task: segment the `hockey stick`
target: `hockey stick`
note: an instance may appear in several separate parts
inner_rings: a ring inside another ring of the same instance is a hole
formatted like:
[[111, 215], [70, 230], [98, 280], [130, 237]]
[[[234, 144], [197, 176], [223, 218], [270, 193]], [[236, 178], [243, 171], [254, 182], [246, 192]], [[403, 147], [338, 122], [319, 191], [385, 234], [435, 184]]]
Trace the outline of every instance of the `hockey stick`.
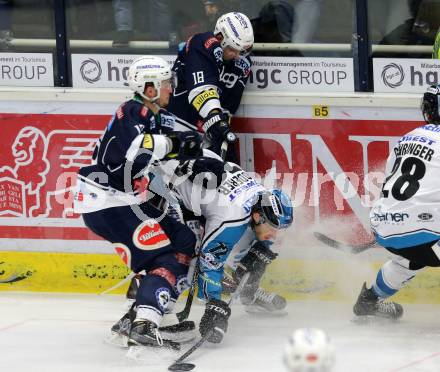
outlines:
[[132, 279], [136, 274], [133, 272], [131, 272], [128, 276], [121, 281], [119, 282], [115, 285], [108, 289], [103, 291], [104, 292], [99, 293], [99, 295], [103, 295], [108, 293], [118, 288], [124, 284]]
[[191, 284], [186, 302], [184, 309], [180, 312], [175, 314], [179, 322], [181, 322], [187, 319], [190, 313], [191, 308], [194, 296], [196, 285], [198, 279], [199, 271], [199, 257], [197, 257], [197, 261], [195, 266]]
[[[195, 364], [191, 363], [183, 363], [183, 361], [195, 351], [202, 346], [205, 341], [212, 335], [215, 330], [213, 329], [200, 339], [189, 349], [182, 355], [171, 365], [168, 368], [168, 370], [173, 371], [189, 371], [195, 368]], [[247, 282], [251, 273], [247, 272], [243, 277], [234, 293], [231, 296], [228, 302], [229, 307], [239, 296], [242, 290]]]
[[365, 243], [356, 245], [347, 244], [339, 242], [331, 238], [324, 234], [317, 232], [313, 232], [313, 235], [320, 241], [328, 246], [348, 253], [357, 254], [377, 245], [375, 240]]

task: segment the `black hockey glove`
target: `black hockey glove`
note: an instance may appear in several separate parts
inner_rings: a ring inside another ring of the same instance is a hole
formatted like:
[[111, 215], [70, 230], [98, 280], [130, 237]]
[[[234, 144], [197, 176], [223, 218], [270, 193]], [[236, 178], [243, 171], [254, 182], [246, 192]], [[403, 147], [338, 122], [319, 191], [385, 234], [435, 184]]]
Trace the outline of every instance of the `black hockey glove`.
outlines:
[[225, 141], [229, 144], [235, 143], [237, 139], [236, 135], [232, 132], [229, 123], [229, 116], [227, 113], [215, 112], [208, 115], [205, 119], [203, 126], [205, 132], [208, 140], [213, 143], [220, 143]]
[[220, 343], [222, 340], [227, 330], [228, 326], [228, 320], [231, 314], [230, 306], [224, 301], [215, 299], [211, 299], [206, 305], [205, 311], [202, 317], [200, 322], [199, 329], [201, 336], [204, 337], [208, 332], [212, 332], [210, 336], [206, 340], [213, 343]]
[[183, 162], [176, 168], [175, 172], [177, 176], [189, 175], [189, 178], [192, 182], [198, 174], [206, 174], [210, 173], [214, 176], [209, 179], [213, 181], [216, 181], [211, 184], [215, 187], [217, 187], [221, 184], [224, 171], [224, 167], [225, 163], [221, 161], [214, 158], [204, 157], [199, 157], [201, 158], [191, 160], [187, 160]]
[[234, 274], [234, 278], [236, 282], [240, 282], [243, 276], [246, 272], [250, 272], [250, 276], [248, 280], [249, 285], [251, 283], [259, 282], [264, 273], [266, 268], [279, 254], [272, 252], [268, 246], [264, 242], [258, 241], [254, 243], [248, 252], [240, 261]]
[[172, 142], [172, 148], [170, 152], [166, 155], [165, 159], [171, 159], [176, 158], [180, 160], [195, 158], [202, 154], [201, 144], [202, 146], [202, 140], [199, 133], [194, 131], [190, 131], [180, 132], [177, 131], [167, 134], [168, 138], [170, 138]]

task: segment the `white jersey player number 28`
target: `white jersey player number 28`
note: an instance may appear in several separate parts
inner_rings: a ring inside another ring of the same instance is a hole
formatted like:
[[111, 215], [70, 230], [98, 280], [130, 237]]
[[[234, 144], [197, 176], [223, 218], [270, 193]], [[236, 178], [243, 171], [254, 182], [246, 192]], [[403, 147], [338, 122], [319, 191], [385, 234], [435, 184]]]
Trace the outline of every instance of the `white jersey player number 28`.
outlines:
[[405, 158], [402, 162], [403, 157], [397, 157], [394, 164], [390, 175], [386, 179], [383, 185], [382, 192], [382, 196], [388, 199], [390, 190], [393, 198], [399, 201], [404, 201], [410, 199], [420, 189], [420, 180], [425, 176], [426, 170], [426, 165], [421, 159], [414, 157]]

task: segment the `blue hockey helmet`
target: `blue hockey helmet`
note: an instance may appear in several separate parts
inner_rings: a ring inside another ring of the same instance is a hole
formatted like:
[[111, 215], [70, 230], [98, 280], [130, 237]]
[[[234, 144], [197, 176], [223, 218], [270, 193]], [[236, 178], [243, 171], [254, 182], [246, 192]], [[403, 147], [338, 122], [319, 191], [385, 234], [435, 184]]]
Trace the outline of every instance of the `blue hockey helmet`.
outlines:
[[253, 211], [259, 213], [262, 218], [261, 223], [266, 223], [277, 229], [284, 229], [289, 227], [293, 221], [293, 206], [290, 197], [285, 193], [279, 189], [273, 189], [264, 192], [260, 195], [257, 202], [254, 207]]

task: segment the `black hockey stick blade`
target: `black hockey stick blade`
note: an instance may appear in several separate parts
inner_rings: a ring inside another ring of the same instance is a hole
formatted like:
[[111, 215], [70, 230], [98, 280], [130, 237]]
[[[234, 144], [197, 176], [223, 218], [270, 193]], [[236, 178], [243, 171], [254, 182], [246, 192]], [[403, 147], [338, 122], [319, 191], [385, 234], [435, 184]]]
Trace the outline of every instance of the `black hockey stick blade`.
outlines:
[[347, 244], [339, 242], [335, 240], [324, 234], [317, 232], [312, 233], [318, 240], [327, 245], [331, 247], [348, 253], [357, 254], [375, 246], [377, 242], [374, 240], [366, 243], [355, 245]]
[[[168, 370], [173, 371], [185, 370], [187, 371], [192, 370], [195, 366], [195, 364], [189, 363], [183, 363], [183, 359], [184, 360], [196, 350], [211, 336], [214, 331], [214, 329], [213, 329], [207, 333], [201, 338], [189, 349], [176, 360], [173, 364], [168, 367]], [[178, 368], [182, 366], [187, 366], [186, 368], [190, 368], [190, 369], [180, 369]], [[189, 366], [193, 366], [191, 368]]]
[[[168, 367], [168, 370], [173, 371], [188, 371], [194, 369], [195, 365], [191, 363], [183, 363], [184, 360], [201, 346], [216, 330], [212, 329], [208, 332], [201, 338], [189, 349], [176, 360], [173, 364]], [[231, 305], [233, 301], [235, 301], [239, 296], [241, 292], [248, 280], [250, 276], [250, 272], [246, 272], [243, 276], [235, 291], [231, 296], [230, 300], [228, 301], [228, 305]], [[182, 366], [190, 369], [181, 369]]]
[[190, 371], [195, 368], [195, 364], [189, 363], [175, 363], [168, 367], [169, 372], [170, 371]]

